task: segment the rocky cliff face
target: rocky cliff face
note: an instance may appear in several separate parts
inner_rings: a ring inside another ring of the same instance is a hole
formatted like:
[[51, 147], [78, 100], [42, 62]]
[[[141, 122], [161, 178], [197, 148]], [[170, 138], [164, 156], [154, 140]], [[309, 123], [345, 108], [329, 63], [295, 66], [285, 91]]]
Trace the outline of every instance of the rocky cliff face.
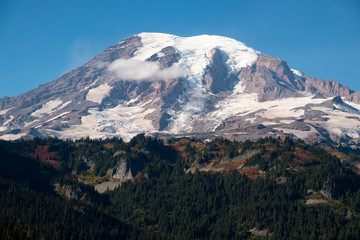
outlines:
[[349, 97], [352, 92], [348, 87], [342, 85], [338, 82], [329, 79], [325, 80], [323, 80], [313, 77], [306, 77], [305, 82], [305, 88], [307, 92], [316, 93], [320, 93], [322, 96], [327, 97], [338, 96], [345, 97]]
[[237, 78], [233, 74], [229, 74], [228, 70], [225, 64], [225, 59], [228, 57], [218, 49], [215, 48], [210, 51], [211, 55], [210, 60], [210, 64], [206, 67], [205, 72], [204, 78], [205, 86], [206, 90], [212, 93], [217, 93], [231, 90], [235, 84]]
[[[128, 140], [137, 133], [182, 135], [213, 136], [219, 135], [231, 138], [255, 138], [263, 136], [280, 136], [289, 135], [312, 141], [324, 139], [337, 143], [358, 144], [360, 135], [359, 94], [335, 81], [318, 79], [289, 68], [286, 62], [274, 57], [263, 55], [235, 40], [223, 37], [204, 35], [186, 38], [165, 34], [143, 33], [131, 37], [107, 49], [84, 65], [64, 75], [56, 80], [16, 97], [0, 99], [0, 139], [16, 139], [21, 137], [44, 136], [55, 136], [63, 138], [76, 138], [88, 136], [95, 138], [118, 136]], [[341, 101], [329, 102], [338, 96], [342, 97]]]
[[273, 100], [281, 98], [292, 97], [298, 97], [302, 96], [301, 91], [303, 87], [301, 83], [295, 79], [294, 75], [285, 62], [273, 57], [264, 55], [259, 57], [254, 64], [243, 69], [240, 73], [238, 77], [245, 87], [246, 92], [258, 93], [258, 99], [260, 102], [264, 101]]
[[126, 159], [120, 159], [113, 168], [110, 168], [107, 173], [114, 179], [124, 181], [132, 179], [133, 177], [131, 170], [127, 163]]
[[162, 69], [171, 67], [174, 63], [178, 62], [181, 57], [174, 47], [170, 46], [169, 46], [162, 49], [157, 53], [153, 54], [150, 58], [146, 59], [146, 61], [153, 62], [157, 62], [161, 68]]
[[354, 92], [352, 93], [345, 99], [351, 102], [355, 102], [354, 103], [360, 104], [360, 92]]

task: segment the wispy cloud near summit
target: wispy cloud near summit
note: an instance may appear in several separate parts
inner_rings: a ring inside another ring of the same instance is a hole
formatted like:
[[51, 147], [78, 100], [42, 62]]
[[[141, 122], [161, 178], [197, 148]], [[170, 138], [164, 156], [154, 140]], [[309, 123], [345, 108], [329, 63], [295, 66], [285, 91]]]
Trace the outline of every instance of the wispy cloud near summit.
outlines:
[[118, 59], [113, 62], [107, 67], [108, 71], [115, 73], [118, 78], [122, 80], [148, 81], [165, 80], [171, 78], [177, 78], [185, 75], [182, 69], [176, 66], [173, 66], [169, 68], [161, 69], [157, 63], [153, 62], [146, 62], [138, 60], [128, 59]]

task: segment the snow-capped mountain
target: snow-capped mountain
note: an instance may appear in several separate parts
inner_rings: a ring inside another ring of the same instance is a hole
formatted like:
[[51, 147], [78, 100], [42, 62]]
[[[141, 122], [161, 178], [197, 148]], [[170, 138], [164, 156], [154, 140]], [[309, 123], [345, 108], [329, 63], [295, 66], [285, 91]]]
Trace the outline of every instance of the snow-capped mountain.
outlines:
[[185, 37], [156, 33], [141, 33], [128, 38], [115, 45], [110, 47], [84, 65], [62, 76], [56, 80], [16, 97], [0, 99], [0, 139], [15, 139], [34, 136], [56, 136], [62, 138], [78, 138], [83, 137], [100, 138], [116, 136], [128, 139], [139, 133], [158, 134], [212, 136], [221, 136], [239, 139], [289, 135], [309, 141], [327, 140], [334, 143], [360, 144], [360, 94], [335, 81], [318, 79], [289, 68], [286, 62], [271, 56], [267, 56], [233, 39], [219, 36], [205, 35]]

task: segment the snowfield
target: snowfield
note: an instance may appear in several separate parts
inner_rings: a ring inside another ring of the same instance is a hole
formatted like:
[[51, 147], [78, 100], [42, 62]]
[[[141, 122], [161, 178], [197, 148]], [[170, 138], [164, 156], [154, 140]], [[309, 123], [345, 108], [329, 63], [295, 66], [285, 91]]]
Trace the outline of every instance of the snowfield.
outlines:
[[44, 115], [48, 115], [52, 113], [55, 110], [63, 103], [62, 100], [58, 99], [54, 100], [52, 100], [43, 105], [40, 109], [37, 110], [32, 113], [31, 112], [31, 116], [37, 117], [40, 118], [44, 116]]
[[238, 74], [242, 68], [250, 65], [254, 63], [260, 54], [259, 52], [234, 39], [212, 35], [202, 35], [191, 37], [179, 37], [174, 35], [158, 33], [143, 33], [138, 34], [144, 46], [138, 50], [132, 59], [145, 61], [146, 59], [159, 52], [165, 47], [172, 46], [177, 50], [181, 57], [179, 62], [174, 64], [183, 70], [188, 78], [195, 83], [201, 81], [206, 67], [210, 62], [212, 48], [217, 48], [226, 54], [226, 64], [229, 70], [229, 74]]
[[86, 96], [86, 100], [98, 103], [100, 104], [104, 98], [108, 96], [110, 91], [112, 88], [107, 84], [103, 84], [99, 86], [91, 89], [88, 92]]
[[68, 138], [77, 139], [83, 136], [88, 136], [91, 138], [103, 138], [116, 136], [120, 136], [125, 140], [129, 140], [137, 134], [146, 132], [148, 133], [155, 132], [155, 129], [152, 124], [151, 120], [144, 119], [146, 115], [154, 111], [153, 109], [145, 109], [144, 106], [148, 103], [145, 103], [139, 106], [129, 106], [130, 100], [113, 108], [104, 109], [102, 112], [97, 108], [93, 108], [89, 110], [89, 114], [81, 118], [81, 125], [75, 125], [60, 132], [59, 131], [51, 130], [55, 135], [60, 135], [64, 138]]

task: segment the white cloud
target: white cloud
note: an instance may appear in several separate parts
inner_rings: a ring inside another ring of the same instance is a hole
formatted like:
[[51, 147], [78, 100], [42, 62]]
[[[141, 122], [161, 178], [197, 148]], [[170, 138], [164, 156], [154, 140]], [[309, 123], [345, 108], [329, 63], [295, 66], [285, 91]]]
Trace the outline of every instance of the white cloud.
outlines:
[[148, 81], [161, 80], [165, 80], [171, 78], [175, 78], [180, 77], [185, 75], [182, 69], [176, 66], [173, 66], [169, 68], [161, 69], [157, 63], [153, 62], [146, 62], [138, 60], [130, 59], [118, 59], [111, 63], [108, 67], [108, 71], [115, 73], [118, 78], [122, 80]]

